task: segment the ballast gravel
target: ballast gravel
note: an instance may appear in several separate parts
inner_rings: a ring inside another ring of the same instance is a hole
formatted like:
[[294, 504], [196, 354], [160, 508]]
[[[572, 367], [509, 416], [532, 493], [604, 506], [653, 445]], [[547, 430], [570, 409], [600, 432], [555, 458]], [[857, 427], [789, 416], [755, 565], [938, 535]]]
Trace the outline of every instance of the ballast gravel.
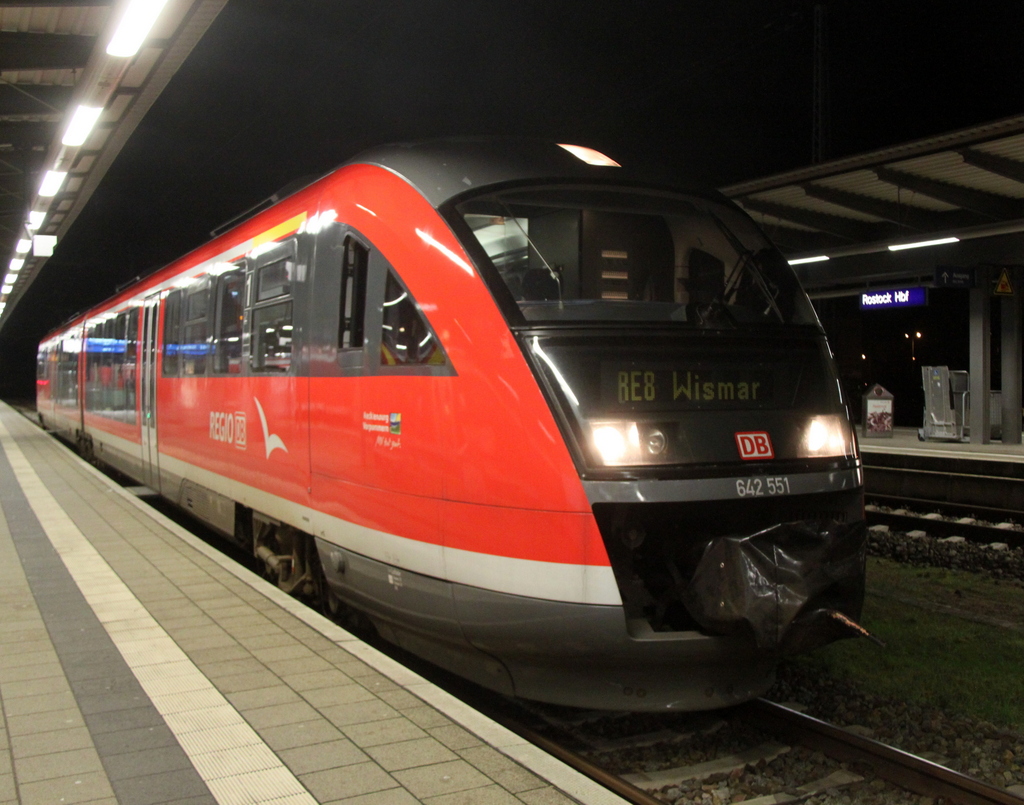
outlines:
[[937, 538], [916, 531], [909, 534], [889, 530], [884, 526], [874, 526], [869, 529], [868, 550], [873, 555], [916, 566], [938, 567], [984, 573], [1001, 580], [1008, 579], [1024, 580], [1024, 549], [1008, 547], [1005, 543], [994, 543], [997, 547], [975, 543], [953, 537]]

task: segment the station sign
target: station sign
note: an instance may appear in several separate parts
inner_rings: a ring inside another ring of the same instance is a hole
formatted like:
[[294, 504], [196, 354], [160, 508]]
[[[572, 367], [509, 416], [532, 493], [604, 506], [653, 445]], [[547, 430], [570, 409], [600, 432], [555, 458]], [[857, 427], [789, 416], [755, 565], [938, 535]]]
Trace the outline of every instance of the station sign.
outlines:
[[860, 306], [861, 310], [874, 309], [883, 309], [921, 306], [925, 306], [928, 302], [927, 289], [923, 287], [903, 288], [866, 291], [860, 294]]
[[934, 283], [936, 287], [962, 288], [975, 288], [975, 272], [973, 268], [969, 268], [950, 266], [936, 266], [935, 273]]

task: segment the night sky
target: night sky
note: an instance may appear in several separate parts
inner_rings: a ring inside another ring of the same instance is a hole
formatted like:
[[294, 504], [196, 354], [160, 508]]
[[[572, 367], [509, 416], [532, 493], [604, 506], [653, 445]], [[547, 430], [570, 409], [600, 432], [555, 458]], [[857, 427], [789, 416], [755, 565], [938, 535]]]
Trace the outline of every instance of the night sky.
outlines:
[[[31, 397], [35, 345], [45, 332], [74, 313], [109, 296], [117, 284], [154, 269], [207, 240], [210, 230], [300, 177], [319, 175], [374, 144], [451, 135], [525, 135], [590, 145], [625, 163], [657, 164], [669, 178], [714, 187], [800, 167], [811, 162], [813, 43], [813, 3], [760, 0], [573, 2], [523, 0], [497, 4], [455, 0], [231, 0], [143, 121], [0, 336], [0, 395]], [[827, 5], [829, 92], [829, 157], [839, 157], [1024, 113], [1024, 2], [832, 2]]]

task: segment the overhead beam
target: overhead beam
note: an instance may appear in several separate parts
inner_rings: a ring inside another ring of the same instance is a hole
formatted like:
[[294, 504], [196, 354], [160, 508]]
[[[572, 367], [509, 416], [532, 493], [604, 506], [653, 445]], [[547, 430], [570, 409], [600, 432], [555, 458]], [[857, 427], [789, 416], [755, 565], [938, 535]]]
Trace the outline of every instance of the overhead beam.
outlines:
[[882, 166], [873, 169], [876, 176], [882, 181], [962, 208], [968, 209], [997, 220], [1013, 220], [1024, 216], [1024, 203], [993, 194], [922, 177], [902, 171]]
[[837, 248], [847, 245], [846, 241], [823, 232], [791, 228], [782, 224], [770, 227], [761, 225], [765, 233], [772, 242], [785, 254], [790, 254], [810, 252], [825, 252], [832, 248]]
[[807, 183], [801, 185], [805, 193], [810, 197], [837, 205], [858, 212], [874, 216], [915, 230], [924, 231], [941, 229], [944, 225], [941, 217], [920, 209], [847, 191]]
[[7, 7], [23, 7], [27, 6], [36, 7], [52, 7], [56, 8], [65, 7], [105, 7], [113, 4], [114, 0], [0, 0], [0, 8]]
[[1019, 161], [973, 149], [962, 149], [957, 152], [967, 164], [980, 168], [988, 172], [1019, 182], [1024, 183], [1024, 162]]
[[22, 115], [56, 113], [61, 114], [71, 100], [74, 87], [68, 86], [0, 83], [0, 116], [9, 115]]
[[0, 35], [0, 70], [28, 70], [84, 68], [96, 44], [97, 37], [59, 34], [10, 32], [4, 30]]
[[746, 210], [758, 212], [828, 233], [852, 242], [865, 242], [874, 240], [878, 237], [877, 226], [824, 213], [800, 209], [777, 203], [749, 197], [736, 199]]
[[23, 150], [30, 149], [36, 146], [48, 146], [53, 139], [57, 124], [43, 123], [0, 122], [0, 146], [9, 146], [17, 150]]

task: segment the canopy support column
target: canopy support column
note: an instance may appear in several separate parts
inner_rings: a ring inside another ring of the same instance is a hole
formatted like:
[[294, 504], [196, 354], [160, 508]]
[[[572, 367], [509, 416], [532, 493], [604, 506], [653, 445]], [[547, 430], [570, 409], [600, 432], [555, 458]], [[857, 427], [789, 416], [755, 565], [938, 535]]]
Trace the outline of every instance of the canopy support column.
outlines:
[[991, 360], [990, 356], [991, 312], [989, 272], [987, 267], [978, 266], [976, 270], [976, 287], [969, 290], [969, 306], [970, 310], [969, 333], [970, 411], [970, 443], [987, 444], [991, 441], [990, 407], [989, 402], [991, 383]]
[[1007, 269], [1015, 293], [1011, 296], [1002, 297], [1001, 304], [1001, 422], [1003, 444], [1022, 444], [1021, 384], [1022, 338], [1020, 290], [1021, 272], [1016, 269]]

